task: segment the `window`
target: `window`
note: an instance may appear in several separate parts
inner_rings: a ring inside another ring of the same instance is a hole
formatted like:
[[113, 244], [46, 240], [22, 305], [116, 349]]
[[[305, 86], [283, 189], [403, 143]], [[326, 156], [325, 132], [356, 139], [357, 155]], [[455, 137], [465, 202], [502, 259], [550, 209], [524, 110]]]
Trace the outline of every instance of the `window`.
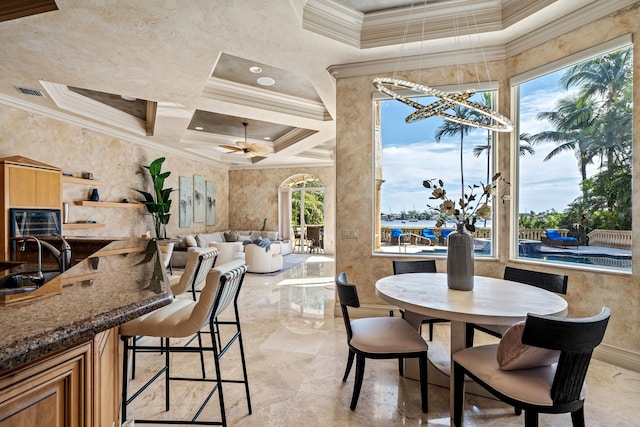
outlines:
[[515, 78], [514, 92], [518, 98], [518, 156], [517, 220], [518, 228], [517, 257], [523, 259], [626, 271], [631, 272], [632, 92], [632, 48], [626, 38], [597, 48], [548, 67], [544, 70]]
[[[456, 202], [460, 199], [464, 179], [465, 193], [469, 194], [469, 186], [486, 185], [493, 175], [493, 152], [492, 148], [493, 132], [432, 117], [412, 123], [406, 123], [405, 118], [416, 110], [396, 100], [386, 98], [374, 100], [375, 123], [374, 142], [375, 179], [374, 253], [402, 253], [435, 256], [446, 254], [446, 235], [455, 229], [455, 223], [449, 220], [441, 227], [435, 226], [442, 217], [439, 210], [442, 200], [429, 199], [433, 191], [422, 186], [425, 180], [442, 180], [449, 199]], [[479, 219], [475, 224], [476, 256], [493, 256], [492, 216], [485, 219]], [[496, 92], [483, 87], [484, 92], [477, 92], [470, 100], [492, 108]], [[473, 111], [457, 105], [452, 113], [461, 116], [473, 115]], [[416, 100], [425, 106], [437, 100], [432, 97], [421, 97]], [[474, 191], [478, 194], [482, 189], [478, 186]]]

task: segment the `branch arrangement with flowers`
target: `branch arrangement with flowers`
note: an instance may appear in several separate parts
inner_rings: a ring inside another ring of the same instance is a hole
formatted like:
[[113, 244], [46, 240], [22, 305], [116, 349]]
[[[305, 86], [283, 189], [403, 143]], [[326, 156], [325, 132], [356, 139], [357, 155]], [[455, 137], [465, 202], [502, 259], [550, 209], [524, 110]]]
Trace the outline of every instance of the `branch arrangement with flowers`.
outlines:
[[428, 205], [428, 207], [439, 212], [440, 215], [436, 223], [436, 227], [442, 227], [448, 221], [459, 223], [464, 223], [465, 228], [471, 232], [475, 232], [475, 225], [479, 219], [484, 220], [488, 220], [491, 216], [491, 206], [490, 208], [491, 197], [496, 191], [497, 185], [499, 181], [505, 181], [500, 172], [493, 176], [491, 183], [468, 185], [468, 192], [463, 192], [463, 196], [459, 199], [457, 204], [447, 196], [447, 192], [444, 187], [445, 185], [441, 179], [431, 179], [423, 181], [423, 186], [428, 189], [432, 190], [429, 200], [441, 200], [440, 206], [434, 206]]

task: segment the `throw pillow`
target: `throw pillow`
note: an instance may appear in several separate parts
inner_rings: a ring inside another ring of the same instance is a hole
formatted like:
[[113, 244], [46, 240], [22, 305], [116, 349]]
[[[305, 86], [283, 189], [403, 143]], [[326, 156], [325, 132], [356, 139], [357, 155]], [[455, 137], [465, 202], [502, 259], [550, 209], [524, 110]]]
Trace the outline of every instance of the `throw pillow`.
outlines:
[[267, 235], [262, 237], [265, 237], [272, 241], [276, 241], [279, 240], [279, 233], [277, 232], [273, 232], [269, 231], [271, 232], [267, 232]]
[[195, 237], [192, 235], [186, 235], [183, 240], [187, 247], [194, 247], [198, 246]]
[[242, 241], [243, 242], [251, 239], [251, 235], [249, 234], [238, 234], [238, 241]]
[[226, 242], [234, 242], [238, 241], [238, 234], [234, 231], [230, 231], [228, 232], [224, 232], [225, 243]]
[[511, 326], [504, 334], [500, 341], [497, 351], [497, 359], [500, 369], [507, 370], [526, 369], [547, 366], [557, 362], [560, 354], [558, 350], [552, 350], [526, 345], [522, 343], [522, 335], [526, 321], [521, 321]]

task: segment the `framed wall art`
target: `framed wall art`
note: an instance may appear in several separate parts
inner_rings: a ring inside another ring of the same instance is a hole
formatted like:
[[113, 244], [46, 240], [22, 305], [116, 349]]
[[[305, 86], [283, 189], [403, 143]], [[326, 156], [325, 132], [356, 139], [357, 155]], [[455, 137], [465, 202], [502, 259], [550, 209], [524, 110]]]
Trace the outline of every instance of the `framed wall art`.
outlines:
[[193, 222], [197, 223], [201, 223], [205, 222], [205, 206], [206, 202], [205, 197], [205, 181], [203, 176], [198, 175], [194, 175], [193, 178]]
[[206, 225], [215, 225], [216, 221], [216, 186], [215, 182], [211, 181], [206, 181]]
[[192, 223], [193, 207], [193, 182], [191, 177], [187, 177], [179, 176], [179, 227], [190, 227]]

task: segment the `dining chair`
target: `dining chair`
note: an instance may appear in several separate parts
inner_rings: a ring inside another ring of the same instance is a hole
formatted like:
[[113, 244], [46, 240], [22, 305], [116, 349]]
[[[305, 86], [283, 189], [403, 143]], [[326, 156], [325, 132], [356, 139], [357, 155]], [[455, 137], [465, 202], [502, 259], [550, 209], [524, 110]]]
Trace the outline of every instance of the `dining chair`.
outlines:
[[355, 410], [363, 381], [366, 358], [377, 359], [390, 359], [419, 358], [421, 400], [423, 413], [428, 412], [427, 344], [417, 330], [412, 327], [403, 319], [396, 317], [377, 317], [350, 319], [348, 307], [356, 308], [360, 307], [358, 295], [356, 286], [348, 283], [346, 273], [342, 272], [337, 275], [335, 280], [341, 308], [347, 334], [347, 341], [349, 350], [348, 359], [343, 381], [346, 382], [355, 358], [356, 358], [356, 370], [354, 387], [350, 406], [351, 410]]
[[[605, 306], [599, 315], [587, 318], [564, 318], [529, 314], [522, 328], [511, 327], [522, 335], [511, 340], [509, 345], [493, 344], [467, 348], [453, 354], [454, 388], [454, 426], [462, 426], [465, 386], [465, 374], [500, 400], [516, 407], [523, 408], [525, 412], [525, 427], [538, 426], [538, 413], [571, 413], [573, 427], [585, 426], [584, 403], [586, 395], [585, 379], [594, 348], [601, 343], [612, 311]], [[500, 366], [498, 360], [508, 355], [522, 355], [524, 367], [508, 370]], [[554, 359], [531, 355], [545, 353], [545, 349], [556, 354]], [[540, 357], [537, 364], [533, 357]]]
[[[558, 274], [529, 270], [506, 266], [504, 272], [503, 279], [526, 284], [547, 290], [551, 292], [562, 294], [566, 294], [568, 283], [568, 276]], [[502, 331], [499, 327], [492, 325], [485, 325], [469, 323], [466, 326], [466, 347], [473, 346], [475, 329], [498, 338], [502, 338]]]
[[[190, 420], [147, 420], [135, 419], [136, 423], [216, 425], [227, 426], [223, 389], [223, 384], [232, 383], [244, 385], [249, 415], [252, 412], [243, 342], [241, 332], [237, 301], [247, 268], [242, 260], [234, 260], [207, 271], [206, 282], [197, 301], [189, 299], [175, 299], [168, 305], [124, 323], [120, 328], [120, 337], [124, 341], [121, 415], [123, 420], [127, 420], [127, 409], [134, 399], [142, 393], [157, 379], [164, 373], [165, 411], [170, 411], [170, 381], [188, 381], [213, 383], [211, 390], [206, 394], [203, 402]], [[164, 366], [129, 398], [128, 391], [128, 355], [135, 336], [160, 337], [164, 342], [162, 346], [138, 346], [139, 349], [149, 352], [164, 352]], [[172, 375], [171, 367], [176, 366], [175, 362], [171, 363], [170, 356], [175, 353], [203, 353], [212, 354], [215, 367], [215, 377], [194, 378]], [[238, 343], [243, 379], [222, 379], [220, 360], [234, 343]], [[171, 339], [190, 337], [202, 330], [208, 324], [211, 346], [204, 346], [200, 340], [197, 346], [171, 345]], [[198, 418], [211, 398], [216, 393], [218, 394], [221, 416], [221, 421], [199, 421]], [[229, 332], [225, 334], [225, 345], [220, 344], [220, 334], [214, 332], [219, 330], [220, 326], [228, 326]], [[232, 306], [233, 315], [226, 316], [224, 321], [217, 320], [220, 314]], [[184, 396], [189, 400], [194, 396]]]
[[[436, 264], [435, 260], [393, 260], [393, 271], [394, 275], [410, 273], [436, 273]], [[433, 328], [434, 323], [440, 323], [449, 322], [449, 320], [432, 317], [424, 315], [421, 320], [421, 324], [429, 324], [429, 341], [433, 341]], [[404, 319], [404, 310], [400, 309], [402, 316]]]

